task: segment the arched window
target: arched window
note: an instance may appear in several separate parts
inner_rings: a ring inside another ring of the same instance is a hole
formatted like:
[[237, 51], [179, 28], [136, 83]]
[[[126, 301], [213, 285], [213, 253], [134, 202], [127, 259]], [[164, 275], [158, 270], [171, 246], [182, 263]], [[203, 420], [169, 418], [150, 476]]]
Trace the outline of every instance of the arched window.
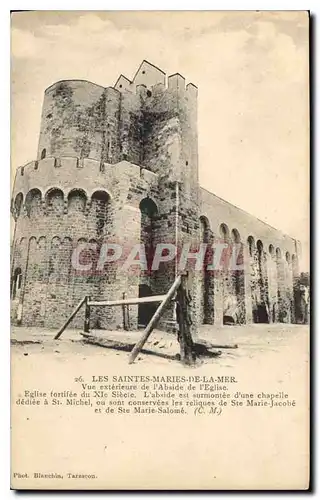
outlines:
[[223, 222], [220, 226], [220, 235], [224, 242], [226, 242], [229, 238], [230, 235], [228, 226], [224, 223]]
[[145, 214], [151, 218], [152, 218], [157, 214], [158, 210], [157, 206], [154, 201], [150, 198], [146, 198], [142, 199], [139, 205], [140, 211]]
[[251, 258], [254, 254], [255, 246], [255, 242], [253, 236], [250, 235], [247, 240], [249, 250], [249, 254]]
[[41, 160], [45, 158], [46, 156], [46, 148], [44, 148], [41, 153]]
[[263, 244], [261, 240], [257, 240], [257, 246], [258, 254], [261, 256], [263, 252]]
[[84, 212], [86, 205], [87, 201], [87, 197], [86, 192], [80, 189], [74, 189], [72, 190], [71, 190], [68, 196], [68, 211], [83, 212]]
[[[245, 323], [245, 318], [246, 314], [245, 307], [245, 293], [244, 270], [239, 268], [244, 265], [243, 245], [241, 241], [241, 237], [237, 228], [233, 228], [231, 232], [232, 248], [232, 254], [233, 258], [230, 262], [232, 265], [230, 271], [230, 275], [232, 282], [232, 295], [236, 298], [236, 302], [237, 308], [236, 313], [233, 319], [236, 324], [240, 324]], [[238, 267], [233, 269], [233, 265]]]
[[49, 280], [50, 283], [55, 283], [60, 281], [61, 277], [61, 240], [58, 236], [54, 236], [51, 241], [50, 247], [49, 264], [48, 270]]
[[14, 300], [17, 296], [18, 295], [21, 288], [22, 282], [22, 272], [20, 267], [19, 267], [15, 269], [14, 274], [12, 280], [12, 299]]
[[141, 214], [140, 239], [141, 243], [143, 244], [145, 249], [148, 266], [149, 269], [153, 258], [154, 247], [154, 223], [156, 216], [157, 218], [158, 210], [156, 203], [150, 198], [145, 198], [140, 202], [139, 206]]
[[231, 233], [232, 239], [234, 243], [240, 243], [241, 241], [241, 239], [240, 234], [238, 230], [234, 228]]
[[271, 243], [269, 246], [269, 253], [271, 257], [274, 257], [275, 252], [274, 247]]
[[23, 202], [23, 195], [20, 191], [20, 193], [18, 193], [15, 199], [14, 204], [14, 213], [15, 217], [19, 217], [19, 215], [20, 215]]
[[95, 191], [92, 195], [91, 200], [91, 209], [95, 216], [96, 222], [96, 233], [97, 237], [100, 237], [106, 233], [106, 227], [107, 229], [109, 207], [110, 197], [108, 193], [104, 190]]
[[39, 215], [41, 212], [41, 207], [42, 195], [40, 190], [35, 188], [28, 192], [26, 196], [25, 205], [27, 213], [28, 216], [31, 217], [35, 215]]
[[254, 323], [268, 323], [270, 313], [269, 308], [268, 281], [267, 276], [266, 257], [264, 251], [263, 242], [259, 239], [256, 244], [258, 254], [257, 265], [258, 278], [256, 288], [257, 295], [256, 308], [254, 319]]
[[284, 267], [282, 259], [282, 255], [281, 251], [278, 246], [276, 249], [276, 255], [277, 277], [277, 286], [278, 308], [278, 316], [277, 320], [280, 322], [283, 322], [287, 312], [284, 299]]
[[54, 215], [62, 216], [63, 215], [64, 207], [64, 194], [62, 190], [58, 188], [51, 188], [46, 194], [46, 206], [47, 214]]
[[257, 240], [258, 261], [258, 268], [260, 276], [260, 286], [263, 286], [263, 280], [264, 280], [263, 276], [265, 260], [264, 257], [263, 244], [261, 240]]
[[209, 242], [210, 230], [210, 225], [208, 220], [207, 217], [203, 216], [201, 216], [200, 219], [200, 243], [207, 243]]

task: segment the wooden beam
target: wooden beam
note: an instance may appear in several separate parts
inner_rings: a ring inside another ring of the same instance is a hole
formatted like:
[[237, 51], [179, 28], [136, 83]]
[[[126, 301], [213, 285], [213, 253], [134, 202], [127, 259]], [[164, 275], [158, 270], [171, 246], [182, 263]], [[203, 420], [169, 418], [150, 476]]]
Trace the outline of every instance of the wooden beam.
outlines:
[[86, 301], [86, 297], [84, 297], [78, 304], [71, 314], [67, 320], [57, 333], [54, 338], [55, 340], [59, 338], [63, 332], [73, 319], [85, 302]]
[[122, 299], [111, 301], [92, 301], [88, 302], [88, 306], [90, 307], [99, 306], [115, 306], [132, 305], [136, 304], [145, 303], [162, 302], [167, 296], [168, 295], [156, 295], [158, 296], [153, 296], [137, 298]]
[[[129, 329], [129, 310], [128, 305], [122, 305], [123, 323], [123, 327], [125, 331], [128, 331]], [[126, 300], [126, 296], [127, 296], [126, 292], [123, 292], [123, 300]]]
[[84, 327], [84, 331], [85, 333], [89, 333], [90, 329], [90, 308], [88, 304], [89, 304], [90, 300], [90, 296], [86, 296], [85, 305], [85, 314]]
[[195, 358], [194, 346], [191, 331], [192, 320], [191, 315], [191, 300], [190, 279], [187, 274], [181, 277], [181, 284], [178, 289], [177, 294], [177, 317], [179, 325], [179, 331], [178, 338], [180, 345], [180, 359], [183, 364], [191, 365], [194, 364]]
[[223, 349], [236, 349], [238, 348], [238, 344], [214, 344], [204, 339], [196, 337], [195, 342], [196, 343], [203, 345], [208, 349], [218, 349], [216, 348]]
[[178, 276], [171, 287], [168, 292], [164, 297], [165, 297], [155, 312], [153, 316], [145, 329], [140, 340], [136, 344], [130, 354], [129, 359], [129, 364], [132, 364], [141, 350], [161, 316], [165, 308], [168, 303], [172, 298], [180, 285], [181, 281], [181, 276]]

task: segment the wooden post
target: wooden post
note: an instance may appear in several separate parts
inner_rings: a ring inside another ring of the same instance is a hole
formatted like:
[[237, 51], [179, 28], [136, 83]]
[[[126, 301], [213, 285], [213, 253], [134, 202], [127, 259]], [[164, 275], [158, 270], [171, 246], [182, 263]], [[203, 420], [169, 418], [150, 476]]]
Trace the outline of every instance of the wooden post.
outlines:
[[59, 338], [63, 332], [70, 323], [74, 317], [78, 312], [85, 302], [86, 301], [86, 297], [84, 297], [78, 304], [71, 314], [67, 320], [57, 333], [54, 338], [55, 340]]
[[132, 364], [143, 347], [145, 343], [150, 335], [153, 329], [160, 318], [162, 314], [164, 309], [168, 303], [174, 295], [181, 282], [181, 278], [182, 277], [178, 276], [171, 287], [164, 299], [159, 306], [144, 331], [140, 340], [136, 344], [132, 350], [129, 359], [129, 364]]
[[180, 345], [180, 358], [182, 363], [189, 365], [193, 364], [195, 360], [193, 341], [190, 328], [192, 323], [190, 302], [191, 304], [191, 295], [189, 279], [190, 279], [188, 274], [181, 276], [181, 284], [178, 289], [176, 298], [177, 302], [177, 317], [179, 325], [179, 331], [178, 338]]
[[126, 321], [127, 329], [129, 332], [130, 328], [130, 310], [129, 305], [124, 306], [126, 307]]
[[84, 331], [85, 333], [89, 333], [90, 329], [90, 307], [88, 304], [88, 303], [91, 299], [91, 297], [90, 296], [86, 296], [85, 301], [85, 312], [84, 327]]
[[[123, 304], [122, 306], [123, 320], [123, 327], [125, 331], [128, 331], [129, 329], [129, 309], [128, 305]], [[126, 292], [123, 292], [123, 300], [125, 301], [127, 296]]]

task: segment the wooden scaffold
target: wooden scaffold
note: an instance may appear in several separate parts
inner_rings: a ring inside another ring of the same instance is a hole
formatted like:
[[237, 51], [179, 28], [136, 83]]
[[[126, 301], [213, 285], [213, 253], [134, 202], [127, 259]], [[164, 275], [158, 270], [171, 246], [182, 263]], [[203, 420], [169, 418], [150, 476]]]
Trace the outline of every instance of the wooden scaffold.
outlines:
[[[92, 307], [108, 307], [121, 306], [123, 313], [123, 324], [125, 330], [129, 330], [130, 326], [128, 306], [147, 303], [160, 303], [129, 355], [129, 364], [135, 363], [134, 362], [141, 351], [164, 312], [169, 303], [174, 299], [176, 303], [176, 315], [178, 326], [178, 340], [180, 347], [180, 359], [183, 364], [192, 365], [196, 358], [196, 349], [200, 345], [194, 343], [191, 331], [192, 319], [191, 304], [192, 300], [191, 291], [191, 276], [185, 273], [178, 275], [167, 293], [163, 295], [135, 298], [127, 298], [124, 291], [122, 299], [109, 301], [107, 300], [100, 301], [92, 300], [90, 296], [84, 297], [75, 308], [67, 320], [57, 333], [54, 338], [59, 339], [63, 332], [83, 306], [85, 307], [84, 332], [82, 335], [87, 338], [90, 337], [90, 315]], [[216, 346], [207, 342], [205, 344], [211, 348], [233, 348], [237, 347], [236, 345], [222, 346]]]

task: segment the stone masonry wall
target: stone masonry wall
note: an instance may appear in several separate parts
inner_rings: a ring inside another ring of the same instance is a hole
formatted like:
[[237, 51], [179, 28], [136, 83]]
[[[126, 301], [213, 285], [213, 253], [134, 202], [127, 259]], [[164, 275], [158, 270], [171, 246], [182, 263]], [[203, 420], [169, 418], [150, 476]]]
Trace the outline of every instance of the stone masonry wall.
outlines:
[[[241, 286], [240, 298], [246, 322], [264, 322], [266, 313], [270, 322], [294, 322], [294, 283], [299, 271], [299, 242], [293, 239], [236, 207], [210, 193], [204, 189], [200, 189], [200, 210], [201, 216], [206, 218], [210, 229], [219, 241], [221, 241], [221, 227], [225, 228], [229, 236], [233, 232], [238, 234], [244, 257], [244, 269], [243, 282]], [[222, 281], [221, 273], [216, 273], [217, 281], [217, 292], [215, 296], [215, 317], [218, 317], [219, 304], [223, 304], [224, 313], [219, 315], [219, 324], [221, 324], [228, 305], [232, 299], [233, 294], [232, 287], [233, 273], [230, 271], [224, 274], [224, 285]]]
[[[13, 249], [12, 275], [17, 268], [21, 268], [23, 280], [21, 295], [23, 306], [21, 324], [51, 327], [58, 327], [67, 317], [84, 295], [88, 295], [97, 300], [122, 298], [123, 291], [132, 297], [138, 294], [139, 280], [135, 275], [129, 276], [127, 272], [122, 272], [119, 264], [107, 263], [101, 272], [96, 272], [95, 268], [101, 246], [106, 241], [120, 244], [126, 249], [140, 241], [139, 202], [149, 194], [156, 196], [157, 179], [155, 175], [127, 162], [114, 165], [105, 165], [104, 173], [100, 172], [100, 162], [90, 160], [86, 160], [82, 168], [78, 170], [77, 161], [73, 161], [74, 177], [70, 171], [70, 158], [60, 158], [59, 176], [56, 176], [55, 158], [51, 158], [51, 166], [48, 158], [39, 161], [35, 171], [34, 163], [26, 166], [23, 175], [18, 171], [14, 188], [12, 207], [16, 205], [15, 200], [23, 198], [18, 210], [13, 210], [16, 220], [15, 239]], [[121, 308], [106, 308], [92, 312], [92, 326], [107, 328], [122, 326], [122, 315]], [[93, 249], [84, 251], [79, 260], [82, 265], [92, 261], [94, 267], [88, 272], [77, 271], [71, 263], [72, 254], [79, 243], [97, 245]], [[83, 326], [83, 310], [73, 322], [73, 326]], [[136, 326], [135, 311], [132, 306], [132, 327]], [[93, 183], [83, 181], [88, 174], [87, 167]], [[12, 314], [13, 320], [17, 320], [16, 304]], [[74, 183], [79, 171], [82, 182]], [[40, 187], [29, 189], [30, 185], [37, 185]], [[95, 166], [96, 175], [91, 174]]]

